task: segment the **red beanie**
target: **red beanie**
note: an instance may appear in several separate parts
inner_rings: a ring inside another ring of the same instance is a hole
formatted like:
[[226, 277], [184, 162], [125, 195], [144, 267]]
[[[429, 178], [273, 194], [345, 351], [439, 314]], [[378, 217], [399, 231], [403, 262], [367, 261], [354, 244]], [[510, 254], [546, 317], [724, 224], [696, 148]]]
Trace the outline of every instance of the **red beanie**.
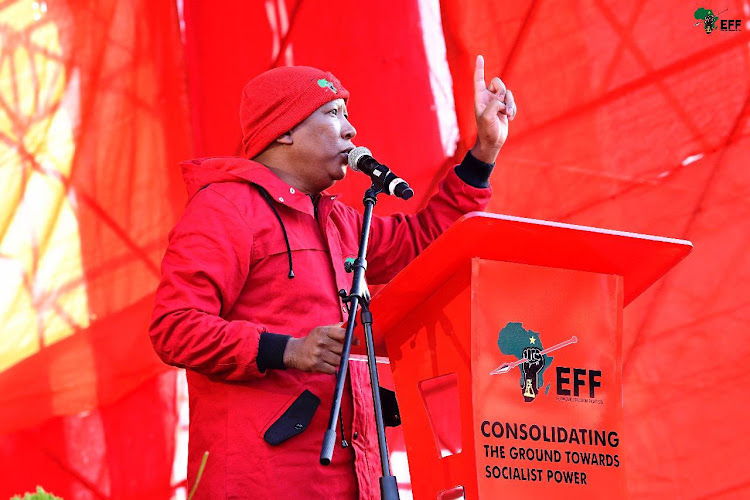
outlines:
[[275, 68], [258, 75], [247, 83], [242, 92], [240, 111], [240, 121], [243, 133], [242, 145], [244, 156], [251, 159], [260, 153], [276, 139], [304, 120], [325, 103], [340, 98], [347, 100], [350, 94], [341, 84], [337, 78], [329, 72], [306, 66], [289, 66]]

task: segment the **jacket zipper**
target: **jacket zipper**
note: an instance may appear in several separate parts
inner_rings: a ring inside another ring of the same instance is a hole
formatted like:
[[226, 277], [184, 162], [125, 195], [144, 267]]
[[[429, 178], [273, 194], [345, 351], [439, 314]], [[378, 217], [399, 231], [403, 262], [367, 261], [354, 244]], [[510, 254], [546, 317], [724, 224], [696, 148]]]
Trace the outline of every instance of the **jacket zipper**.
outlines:
[[[350, 446], [346, 439], [345, 434], [345, 428], [343, 420], [343, 413], [341, 410], [339, 413], [339, 420], [341, 435], [341, 441], [340, 443], [342, 448], [346, 448]], [[318, 204], [312, 196], [308, 194], [311, 200], [313, 206], [314, 212], [314, 216], [320, 231], [320, 227], [318, 217]], [[350, 376], [348, 372], [347, 377]], [[318, 201], [321, 199], [319, 196]]]
[[309, 194], [306, 195], [310, 198], [314, 211], [314, 217], [317, 222], [318, 220], [318, 206], [314, 198]]

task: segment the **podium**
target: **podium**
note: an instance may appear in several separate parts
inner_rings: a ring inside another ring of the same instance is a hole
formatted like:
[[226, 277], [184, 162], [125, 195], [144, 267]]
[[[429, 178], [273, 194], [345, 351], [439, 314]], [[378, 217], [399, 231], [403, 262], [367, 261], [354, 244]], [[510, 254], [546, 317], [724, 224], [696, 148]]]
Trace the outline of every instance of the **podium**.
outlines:
[[621, 357], [622, 309], [692, 251], [688, 241], [477, 212], [461, 218], [372, 299], [376, 351], [389, 357], [400, 409], [414, 499], [493, 499], [520, 493], [529, 498], [624, 498], [623, 469], [628, 465], [623, 449]]

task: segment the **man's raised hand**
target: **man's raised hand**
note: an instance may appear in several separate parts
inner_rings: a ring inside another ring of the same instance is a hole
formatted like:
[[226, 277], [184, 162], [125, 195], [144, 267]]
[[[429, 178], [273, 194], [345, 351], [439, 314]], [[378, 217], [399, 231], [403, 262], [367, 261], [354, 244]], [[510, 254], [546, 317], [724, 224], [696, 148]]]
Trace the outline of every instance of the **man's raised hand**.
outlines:
[[500, 78], [496, 77], [492, 78], [488, 86], [485, 81], [484, 62], [483, 56], [479, 55], [476, 60], [474, 76], [474, 105], [477, 128], [477, 140], [471, 151], [475, 158], [486, 163], [494, 163], [497, 155], [507, 138], [508, 134], [509, 122], [515, 118], [517, 109], [512, 92], [507, 88]]

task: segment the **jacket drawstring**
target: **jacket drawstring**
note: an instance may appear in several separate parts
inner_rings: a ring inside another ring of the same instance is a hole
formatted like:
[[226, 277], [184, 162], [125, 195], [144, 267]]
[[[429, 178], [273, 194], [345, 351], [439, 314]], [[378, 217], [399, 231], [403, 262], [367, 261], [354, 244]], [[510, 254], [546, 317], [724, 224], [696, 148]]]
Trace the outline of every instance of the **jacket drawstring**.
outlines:
[[[292, 262], [292, 254], [285, 226], [268, 192], [262, 187], [256, 184], [252, 184], [258, 191], [272, 210], [280, 224], [284, 237], [287, 248], [287, 252], [289, 264], [289, 271], [288, 278], [293, 280], [294, 276]], [[345, 437], [345, 431], [342, 413], [340, 411], [339, 418], [342, 438], [341, 443], [342, 449], [350, 446]], [[313, 203], [315, 207], [314, 200]]]
[[289, 264], [289, 271], [288, 278], [292, 280], [295, 276], [293, 271], [292, 254], [290, 245], [285, 226], [268, 192], [262, 187], [256, 184], [253, 184], [267, 203], [275, 215], [281, 227], [286, 245]]

